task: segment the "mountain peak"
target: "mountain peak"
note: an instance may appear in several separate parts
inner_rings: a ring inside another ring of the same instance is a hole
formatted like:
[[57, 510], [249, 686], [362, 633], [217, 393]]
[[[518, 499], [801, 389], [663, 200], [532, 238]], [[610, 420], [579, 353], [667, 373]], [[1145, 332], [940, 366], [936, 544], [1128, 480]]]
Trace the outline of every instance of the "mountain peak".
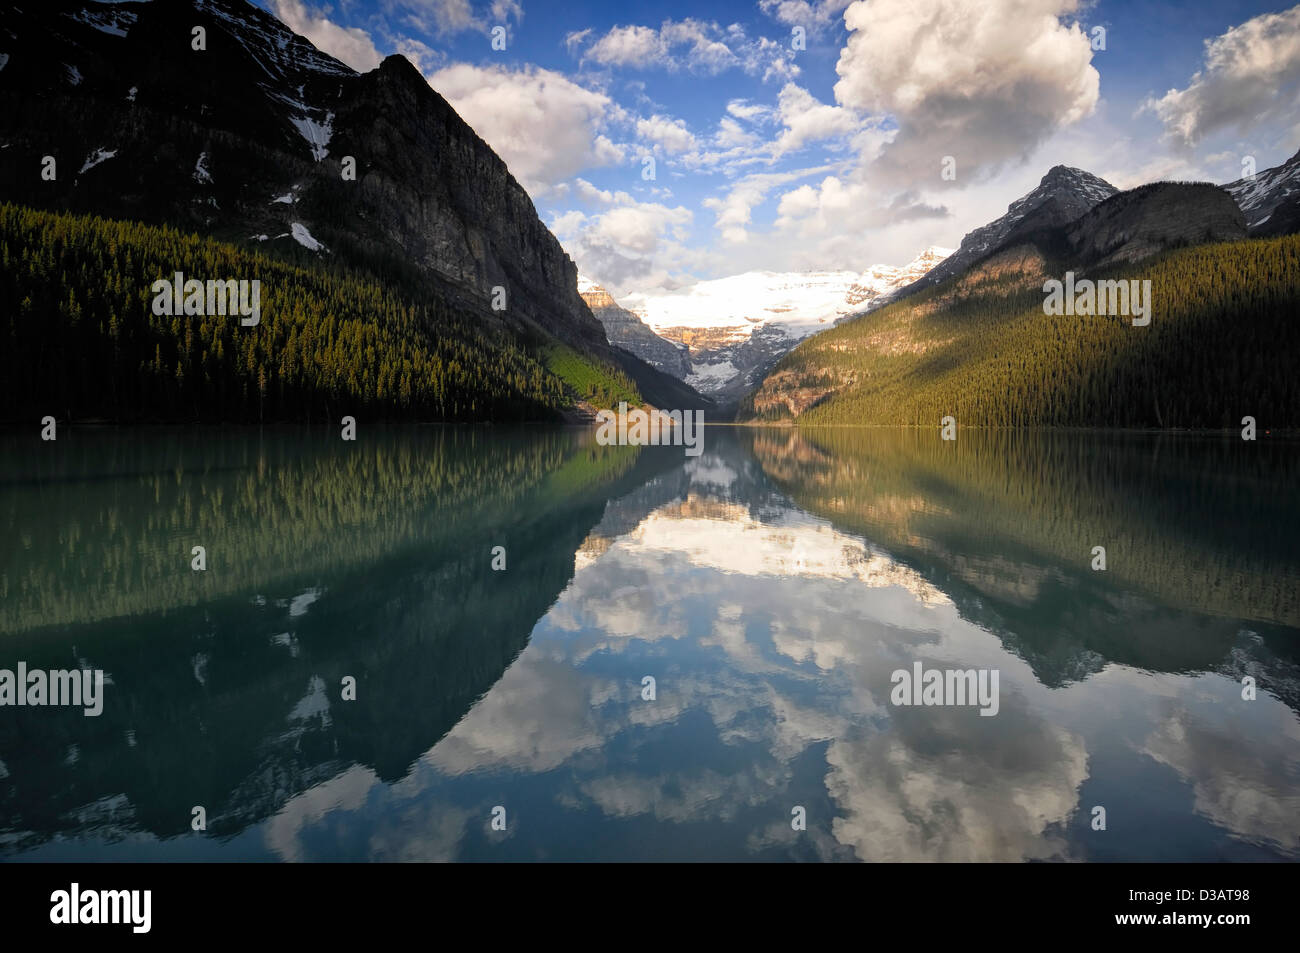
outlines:
[[923, 276], [897, 293], [895, 299], [925, 287], [940, 283], [963, 271], [996, 249], [1020, 226], [1031, 216], [1035, 226], [1044, 227], [1063, 225], [1078, 218], [1103, 201], [1119, 192], [1113, 185], [1087, 171], [1063, 165], [1057, 165], [1050, 168], [1033, 190], [1012, 202], [1002, 217], [970, 232], [964, 237], [957, 251], [947, 255]]
[[1096, 177], [1084, 170], [1073, 167], [1058, 164], [1050, 168], [1039, 184], [1045, 184], [1052, 180], [1064, 178], [1094, 178]]
[[406, 57], [398, 53], [393, 53], [385, 57], [378, 68], [384, 75], [400, 75], [404, 74], [409, 78], [417, 78], [421, 84], [427, 82], [421, 73]]

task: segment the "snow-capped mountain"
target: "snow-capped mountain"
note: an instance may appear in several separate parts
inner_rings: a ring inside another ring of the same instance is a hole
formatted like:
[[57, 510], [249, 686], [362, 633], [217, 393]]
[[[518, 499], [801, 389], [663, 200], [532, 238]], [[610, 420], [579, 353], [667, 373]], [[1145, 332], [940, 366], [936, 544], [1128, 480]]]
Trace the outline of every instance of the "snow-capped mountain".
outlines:
[[958, 249], [917, 281], [900, 289], [895, 298], [942, 282], [962, 272], [1005, 242], [1012, 232], [1032, 218], [1036, 227], [1047, 228], [1058, 227], [1075, 219], [1119, 191], [1109, 183], [1083, 170], [1059, 165], [1048, 171], [1035, 189], [1010, 204], [1005, 215], [968, 233], [962, 240]]
[[1300, 230], [1300, 151], [1283, 164], [1255, 174], [1251, 179], [1243, 178], [1223, 186], [1235, 200], [1245, 215], [1249, 234], [1263, 236], [1288, 234]]
[[871, 311], [891, 301], [897, 292], [927, 274], [954, 253], [953, 249], [931, 246], [910, 263], [901, 267], [876, 265], [848, 290], [847, 300], [854, 308], [852, 312], [837, 319], [837, 323], [848, 318]]
[[623, 304], [659, 337], [688, 348], [690, 369], [683, 379], [701, 392], [725, 399], [738, 397], [780, 357], [804, 338], [853, 314], [863, 312], [897, 289], [918, 279], [950, 255], [951, 250], [932, 246], [904, 266], [876, 265], [862, 272], [847, 271], [787, 273], [752, 272], [696, 283], [669, 294], [625, 294]]

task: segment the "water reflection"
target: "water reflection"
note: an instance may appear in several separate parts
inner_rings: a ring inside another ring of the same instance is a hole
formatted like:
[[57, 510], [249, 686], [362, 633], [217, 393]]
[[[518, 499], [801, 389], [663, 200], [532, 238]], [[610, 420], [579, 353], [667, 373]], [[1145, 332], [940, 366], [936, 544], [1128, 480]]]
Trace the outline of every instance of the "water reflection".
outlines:
[[[163, 438], [76, 450], [57, 466], [11, 468], [0, 491], [6, 527], [3, 663], [64, 664], [75, 655], [113, 673], [107, 708], [98, 720], [49, 709], [6, 709], [0, 717], [0, 851], [10, 858], [527, 859], [987, 860], [1270, 859], [1300, 855], [1300, 699], [1297, 656], [1296, 448], [1263, 445], [1251, 459], [1223, 442], [1149, 437], [965, 435], [957, 448], [899, 431], [709, 431], [701, 458], [670, 449], [595, 448], [576, 432], [396, 431], [354, 448], [305, 437]], [[920, 660], [928, 666], [999, 669], [1000, 714], [985, 719], [973, 708], [898, 708], [889, 703], [890, 673]], [[197, 532], [242, 555], [224, 575], [196, 581], [167, 562]], [[191, 805], [208, 806], [209, 832], [189, 832]], [[1089, 549], [1107, 544], [1108, 572], [1089, 570]], [[508, 571], [491, 572], [488, 550], [507, 546]], [[338, 700], [343, 676], [357, 677], [357, 702]], [[1259, 680], [1258, 700], [1240, 699], [1244, 674]], [[1108, 830], [1090, 829], [1092, 806], [1107, 807]], [[494, 806], [506, 807], [507, 830], [488, 828]], [[791, 829], [792, 808], [806, 809], [807, 831]], [[656, 699], [642, 698], [644, 677], [655, 678]]]

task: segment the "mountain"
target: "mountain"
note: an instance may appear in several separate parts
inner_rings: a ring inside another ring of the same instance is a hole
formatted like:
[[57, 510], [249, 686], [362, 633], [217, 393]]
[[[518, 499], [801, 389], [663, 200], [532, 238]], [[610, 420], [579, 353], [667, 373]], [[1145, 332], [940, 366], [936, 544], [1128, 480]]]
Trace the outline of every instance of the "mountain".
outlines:
[[[723, 405], [737, 400], [757, 382], [772, 364], [801, 340], [871, 306], [892, 291], [919, 278], [950, 252], [933, 246], [904, 266], [877, 265], [863, 272], [753, 272], [700, 282], [668, 294], [624, 296], [630, 311], [659, 337], [686, 350], [689, 362], [684, 380]], [[645, 352], [635, 352], [649, 361]]]
[[954, 253], [954, 249], [930, 246], [908, 264], [900, 267], [885, 265], [877, 265], [867, 271], [848, 291], [846, 299], [850, 305], [861, 306], [854, 314], [864, 313], [882, 305], [901, 289], [933, 270]]
[[[316, 49], [274, 17], [242, 0], [152, 0], [128, 4], [52, 0], [0, 9], [0, 39], [5, 57], [0, 80], [0, 201], [163, 225], [253, 248], [305, 266], [359, 270], [386, 283], [403, 283], [412, 298], [432, 297], [471, 317], [486, 334], [505, 334], [545, 364], [557, 346], [591, 364], [597, 377], [630, 376], [645, 399], [664, 407], [692, 392], [614, 347], [577, 292], [577, 268], [538, 217], [532, 202], [501, 160], [404, 57], [390, 56], [376, 69], [362, 75]], [[54, 181], [40, 177], [45, 155], [57, 162]], [[194, 28], [204, 28], [204, 49], [195, 50]]]
[[1017, 227], [1024, 225], [1028, 228], [1050, 228], [1068, 223], [1119, 191], [1108, 182], [1082, 170], [1059, 165], [1048, 171], [1035, 189], [1013, 202], [1005, 215], [967, 234], [962, 240], [958, 249], [917, 281], [900, 289], [894, 299], [937, 285], [961, 273], [1004, 243]]
[[[1287, 369], [1300, 355], [1300, 331], [1292, 317], [1300, 301], [1300, 286], [1288, 279], [1300, 269], [1300, 236], [1253, 240], [1247, 238], [1245, 218], [1225, 190], [1209, 184], [1156, 183], [1109, 197], [1081, 215], [1064, 220], [1059, 208], [1038, 203], [1009, 227], [984, 230], [987, 253], [965, 271], [807, 340], [780, 361], [739, 409], [738, 419], [770, 422], [796, 419], [813, 424], [902, 424], [937, 428], [942, 417], [953, 415], [961, 426], [1079, 426], [1240, 428], [1242, 415], [1255, 416], [1262, 428], [1300, 426], [1300, 393]], [[1137, 311], [1096, 315], [1048, 313], [1046, 280], [1064, 280], [1068, 271], [1083, 279], [1149, 282], [1149, 326], [1132, 324]]]
[[1300, 151], [1283, 164], [1258, 173], [1251, 179], [1241, 179], [1223, 186], [1232, 196], [1244, 213], [1250, 234], [1261, 236], [1289, 234], [1300, 231]]
[[620, 306], [604, 288], [580, 274], [578, 280], [579, 293], [594, 315], [604, 327], [610, 343], [627, 350], [652, 366], [683, 380], [691, 373], [691, 366], [685, 348], [658, 336], [636, 315]]
[[1231, 241], [1247, 237], [1246, 221], [1241, 211], [1226, 190], [1212, 184], [1158, 182], [1120, 193], [1095, 206], [1060, 230], [1070, 248], [1069, 259], [1077, 265], [1104, 266], [1119, 262], [1136, 261], [1167, 249], [1210, 242]]

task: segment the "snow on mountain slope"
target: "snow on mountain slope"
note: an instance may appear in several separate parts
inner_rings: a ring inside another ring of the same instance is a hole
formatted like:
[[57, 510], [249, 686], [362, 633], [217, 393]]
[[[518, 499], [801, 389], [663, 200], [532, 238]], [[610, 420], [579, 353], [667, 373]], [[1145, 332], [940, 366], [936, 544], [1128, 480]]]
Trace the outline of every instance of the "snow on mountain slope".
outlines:
[[876, 265], [864, 272], [845, 271], [789, 273], [753, 272], [700, 282], [675, 293], [659, 295], [624, 295], [624, 304], [659, 334], [690, 344], [685, 338], [693, 332], [712, 332], [714, 342], [747, 340], [758, 328], [778, 328], [797, 340], [832, 324], [837, 319], [860, 309], [862, 305], [923, 274], [952, 252], [933, 246], [905, 266]]
[[848, 310], [847, 293], [860, 275], [845, 271], [796, 273], [752, 272], [701, 282], [673, 294], [647, 296], [627, 295], [624, 302], [658, 333], [676, 332], [679, 337], [694, 331], [712, 331], [734, 341], [746, 340], [757, 328], [775, 324], [794, 337], [803, 337], [830, 323]]
[[875, 265], [863, 272], [841, 271], [792, 273], [754, 272], [703, 281], [672, 293], [659, 295], [627, 294], [622, 303], [660, 337], [690, 349], [684, 380], [702, 392], [720, 398], [736, 397], [758, 380], [768, 367], [802, 339], [846, 317], [869, 309], [899, 288], [921, 277], [950, 254], [950, 249], [930, 247], [905, 266]]
[[1241, 179], [1223, 186], [1238, 204], [1245, 216], [1249, 233], [1253, 235], [1275, 235], [1294, 230], [1300, 223], [1296, 208], [1300, 201], [1300, 151], [1284, 164], [1258, 173], [1251, 179]]

